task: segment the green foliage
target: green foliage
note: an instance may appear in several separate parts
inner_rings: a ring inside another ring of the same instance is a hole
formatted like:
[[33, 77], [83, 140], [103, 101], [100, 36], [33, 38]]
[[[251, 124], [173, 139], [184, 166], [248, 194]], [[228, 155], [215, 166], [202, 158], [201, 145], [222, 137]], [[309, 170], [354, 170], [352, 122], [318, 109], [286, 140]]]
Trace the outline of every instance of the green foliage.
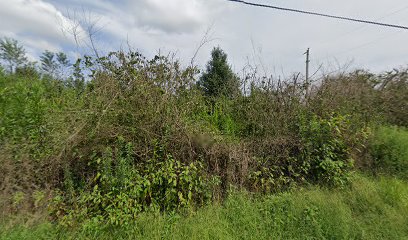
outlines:
[[48, 106], [48, 102], [44, 97], [46, 89], [41, 81], [31, 81], [31, 79], [22, 78], [18, 78], [15, 76], [8, 76], [0, 79], [0, 84], [1, 88], [0, 93], [0, 124], [1, 128], [0, 135], [0, 140], [8, 139], [16, 144], [23, 141], [40, 142], [43, 140], [46, 126], [45, 117]]
[[142, 163], [137, 163], [134, 153], [134, 146], [130, 143], [125, 143], [121, 137], [114, 149], [108, 147], [102, 156], [95, 156], [89, 164], [96, 172], [92, 177], [92, 181], [82, 190], [76, 191], [77, 197], [65, 195], [66, 201], [59, 196], [55, 200], [55, 204], [52, 210], [56, 216], [63, 211], [67, 213], [61, 220], [62, 225], [75, 225], [81, 223], [92, 225], [96, 224], [127, 225], [135, 221], [141, 212], [150, 211], [172, 212], [183, 208], [200, 206], [211, 200], [212, 181], [206, 177], [202, 164], [198, 162], [186, 164], [174, 159], [171, 155], [167, 154], [161, 146], [156, 145], [154, 157]]
[[15, 72], [17, 68], [18, 68], [24, 65], [28, 62], [25, 50], [23, 46], [19, 44], [17, 40], [5, 37], [0, 41], [0, 59], [4, 61], [8, 66], [10, 74], [11, 73]]
[[240, 128], [238, 124], [234, 115], [234, 104], [235, 103], [224, 97], [221, 97], [214, 101], [212, 105], [211, 103], [207, 103], [201, 111], [195, 113], [191, 117], [195, 121], [200, 121], [202, 125], [207, 125], [211, 127], [215, 131], [225, 136], [235, 137], [239, 136]]
[[56, 53], [47, 50], [45, 51], [44, 51], [40, 57], [41, 65], [41, 69], [43, 72], [45, 76], [59, 80], [63, 80], [67, 78], [68, 70], [71, 65], [65, 53], [62, 52]]
[[381, 91], [381, 94], [379, 100], [380, 111], [384, 116], [386, 118], [387, 122], [393, 125], [408, 127], [408, 111], [406, 110], [408, 107], [408, 69], [395, 69], [384, 74], [380, 75], [381, 83], [379, 87]]
[[349, 136], [350, 122], [347, 116], [336, 116], [334, 115], [327, 119], [320, 118], [314, 115], [311, 120], [307, 122], [300, 120], [300, 132], [304, 146], [301, 156], [304, 162], [310, 166], [309, 175], [308, 177], [316, 182], [321, 182], [330, 185], [337, 185], [344, 186], [348, 181], [349, 173], [353, 166], [353, 160], [351, 159], [349, 146], [346, 143], [346, 136]]
[[374, 133], [374, 135], [371, 140], [370, 147], [370, 152], [372, 156], [374, 165], [374, 169], [379, 172], [386, 173], [406, 178], [408, 175], [408, 130], [396, 126], [392, 127], [387, 127], [383, 126], [378, 128]]
[[81, 93], [84, 91], [85, 87], [85, 77], [81, 68], [81, 59], [77, 59], [77, 60], [72, 66], [73, 68], [72, 77], [70, 78], [72, 86], [80, 93]]
[[209, 121], [218, 129], [225, 134], [233, 136], [237, 134], [238, 132], [238, 127], [234, 120], [231, 113], [231, 109], [230, 102], [227, 100], [222, 100], [216, 102], [213, 109], [214, 109], [212, 115], [211, 113]]
[[164, 214], [146, 213], [139, 215], [138, 219], [127, 226], [112, 227], [100, 224], [98, 228], [88, 229], [79, 228], [71, 229], [61, 229], [51, 224], [44, 224], [32, 227], [15, 226], [11, 228], [0, 228], [0, 239], [152, 239], [303, 239], [405, 239], [408, 234], [408, 186], [406, 182], [390, 178], [381, 178], [376, 180], [356, 175], [349, 189], [328, 190], [316, 188], [304, 189], [261, 197], [254, 198], [244, 193], [231, 193], [223, 205], [215, 204], [184, 215], [176, 214]]
[[31, 63], [27, 63], [23, 66], [19, 67], [15, 70], [15, 75], [19, 77], [23, 77], [25, 78], [37, 80], [40, 76], [40, 74], [38, 70], [35, 62], [29, 62]]
[[239, 83], [238, 78], [233, 72], [228, 64], [227, 59], [227, 54], [218, 47], [212, 50], [211, 55], [211, 59], [206, 66], [206, 70], [203, 74], [198, 82], [198, 86], [202, 89], [206, 96], [216, 98], [216, 97], [225, 96], [229, 97], [236, 96], [239, 92]]
[[45, 53], [44, 51], [40, 57], [41, 63], [41, 68], [43, 71], [51, 76], [53, 76], [54, 72], [55, 72], [57, 67], [56, 66], [57, 64], [54, 58], [55, 57], [53, 52], [46, 50]]
[[[17, 73], [0, 76], [0, 155], [0, 172], [4, 173], [0, 177], [0, 198], [2, 214], [12, 212], [12, 213], [44, 211], [45, 207], [35, 207], [39, 201], [36, 193], [43, 191], [48, 191], [48, 186], [58, 178], [58, 172], [61, 165], [60, 159], [55, 153], [61, 149], [62, 143], [67, 137], [71, 128], [74, 124], [71, 119], [67, 117], [66, 109], [74, 110], [81, 107], [80, 100], [77, 95], [73, 95], [71, 89], [63, 89], [56, 81], [41, 79], [34, 75], [28, 76]], [[26, 196], [18, 208], [6, 208], [14, 202], [12, 197], [15, 192], [22, 192]]]
[[[405, 125], [406, 76], [403, 72], [382, 76], [359, 71], [344, 75], [327, 77], [322, 83], [307, 91], [308, 86], [295, 75], [293, 79], [279, 80], [249, 74], [245, 80], [250, 82], [250, 93], [240, 94], [239, 80], [228, 65], [226, 53], [216, 47], [204, 73], [196, 85], [198, 70], [194, 67], [183, 68], [179, 61], [160, 55], [148, 59], [136, 52], [114, 52], [97, 59], [86, 55], [71, 67], [64, 53], [45, 52], [42, 58], [44, 70], [54, 76], [40, 76], [33, 65], [19, 66], [15, 72], [0, 73], [0, 173], [0, 213], [13, 214], [26, 210], [30, 213], [44, 209], [44, 203], [53, 196], [52, 215], [56, 221], [71, 226], [83, 225], [86, 230], [93, 231], [102, 224], [113, 228], [118, 225], [132, 225], [136, 219], [150, 214], [169, 213], [173, 222], [187, 208], [195, 208], [204, 205], [212, 199], [225, 200], [230, 188], [244, 189], [256, 193], [280, 192], [313, 184], [324, 186], [350, 186], [350, 175], [354, 160], [366, 154], [367, 127], [386, 122]], [[391, 172], [405, 172], [404, 133], [384, 132], [371, 142], [376, 165]], [[311, 236], [326, 237], [319, 219], [322, 209], [313, 205], [296, 211], [296, 225], [313, 225]], [[71, 76], [61, 77], [59, 67]], [[241, 216], [250, 227], [252, 219]], [[393, 141], [393, 135], [398, 135], [398, 142]], [[169, 233], [172, 226], [166, 226]]]
[[296, 158], [292, 157], [288, 157], [286, 160], [282, 161], [277, 160], [271, 157], [266, 159], [260, 158], [255, 162], [255, 166], [249, 175], [248, 178], [249, 183], [256, 192], [260, 191], [264, 193], [279, 192], [295, 186], [298, 184], [302, 184], [306, 183], [306, 178], [310, 170], [309, 162], [300, 161]]
[[299, 118], [298, 129], [300, 137], [300, 142], [293, 146], [291, 151], [286, 154], [284, 159], [280, 159], [276, 156], [258, 158], [252, 171], [249, 176], [249, 183], [257, 190], [261, 190], [265, 192], [278, 191], [293, 186], [309, 182], [329, 186], [344, 186], [349, 183], [349, 178], [353, 165], [350, 148], [346, 141], [346, 137], [350, 136], [349, 130], [350, 124], [348, 117], [342, 116], [332, 116], [327, 119], [318, 117], [314, 115], [309, 119], [305, 117]]

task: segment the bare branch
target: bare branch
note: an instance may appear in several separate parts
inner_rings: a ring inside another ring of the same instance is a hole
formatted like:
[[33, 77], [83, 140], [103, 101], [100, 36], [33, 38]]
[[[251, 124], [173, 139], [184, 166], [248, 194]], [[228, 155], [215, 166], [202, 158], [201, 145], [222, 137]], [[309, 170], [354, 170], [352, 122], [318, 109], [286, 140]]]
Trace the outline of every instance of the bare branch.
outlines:
[[102, 31], [104, 27], [99, 24], [101, 19], [92, 14], [93, 13], [82, 8], [80, 12], [76, 10], [68, 10], [65, 17], [71, 22], [67, 25], [60, 22], [62, 32], [65, 36], [68, 35], [72, 36], [75, 42], [78, 53], [80, 48], [87, 47], [93, 54], [97, 59], [101, 56], [97, 47], [96, 41], [98, 33]]
[[190, 63], [191, 66], [194, 66], [194, 63], [197, 56], [202, 47], [206, 45], [208, 43], [215, 40], [217, 38], [212, 38], [211, 31], [213, 29], [214, 23], [207, 28], [202, 39], [201, 39], [200, 43], [196, 49]]

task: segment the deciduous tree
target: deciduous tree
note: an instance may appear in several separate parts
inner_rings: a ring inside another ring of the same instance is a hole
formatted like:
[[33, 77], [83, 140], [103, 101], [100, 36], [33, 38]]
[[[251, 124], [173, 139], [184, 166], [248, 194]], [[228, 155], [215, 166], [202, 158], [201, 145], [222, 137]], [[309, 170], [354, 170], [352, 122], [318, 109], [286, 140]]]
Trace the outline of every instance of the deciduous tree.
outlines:
[[20, 43], [16, 40], [11, 38], [4, 37], [4, 38], [0, 40], [0, 59], [4, 61], [8, 66], [9, 72], [12, 72], [11, 73], [15, 72], [17, 68], [22, 66], [28, 63], [27, 57], [26, 56], [26, 52], [23, 46], [19, 44]]

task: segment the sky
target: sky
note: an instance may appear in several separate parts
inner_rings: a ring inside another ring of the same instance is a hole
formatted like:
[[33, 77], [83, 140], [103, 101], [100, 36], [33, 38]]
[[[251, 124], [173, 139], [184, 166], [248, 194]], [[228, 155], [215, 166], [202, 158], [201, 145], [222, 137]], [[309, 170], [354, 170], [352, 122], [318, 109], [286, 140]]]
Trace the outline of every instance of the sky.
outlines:
[[[408, 65], [408, 31], [368, 25], [248, 6], [223, 0], [0, 0], [0, 37], [11, 37], [20, 41], [26, 47], [30, 60], [36, 60], [43, 50], [65, 51], [72, 59], [89, 51], [89, 44], [87, 31], [92, 24], [96, 49], [103, 53], [130, 47], [149, 57], [158, 54], [175, 53], [185, 66], [190, 63], [204, 36], [209, 40], [199, 49], [194, 63], [203, 68], [209, 59], [211, 49], [216, 46], [221, 47], [228, 55], [231, 66], [238, 73], [248, 65], [255, 66], [261, 74], [287, 76], [296, 72], [303, 73], [305, 68], [305, 50], [311, 48], [311, 72], [326, 72], [344, 69], [362, 68], [376, 72], [380, 72]], [[301, 0], [247, 0], [254, 2], [326, 13], [408, 26], [408, 2], [404, 0]]]

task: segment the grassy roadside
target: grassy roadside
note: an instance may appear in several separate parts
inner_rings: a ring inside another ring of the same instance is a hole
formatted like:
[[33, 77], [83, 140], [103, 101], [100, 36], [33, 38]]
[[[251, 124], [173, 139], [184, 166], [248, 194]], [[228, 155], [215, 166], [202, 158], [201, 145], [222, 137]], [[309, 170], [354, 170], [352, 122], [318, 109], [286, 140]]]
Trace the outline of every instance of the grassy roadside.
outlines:
[[203, 208], [197, 212], [184, 215], [158, 215], [146, 213], [141, 215], [138, 222], [131, 226], [125, 226], [115, 229], [91, 226], [92, 224], [85, 225], [82, 229], [68, 231], [59, 229], [51, 224], [47, 223], [33, 227], [24, 227], [0, 228], [0, 239], [198, 239], [202, 240], [207, 239], [408, 239], [408, 182], [387, 177], [374, 178], [355, 174], [351, 188], [339, 190], [330, 190], [313, 187], [309, 189], [300, 189], [285, 193], [263, 197], [250, 197], [243, 193], [233, 193], [222, 206], [214, 205]]

